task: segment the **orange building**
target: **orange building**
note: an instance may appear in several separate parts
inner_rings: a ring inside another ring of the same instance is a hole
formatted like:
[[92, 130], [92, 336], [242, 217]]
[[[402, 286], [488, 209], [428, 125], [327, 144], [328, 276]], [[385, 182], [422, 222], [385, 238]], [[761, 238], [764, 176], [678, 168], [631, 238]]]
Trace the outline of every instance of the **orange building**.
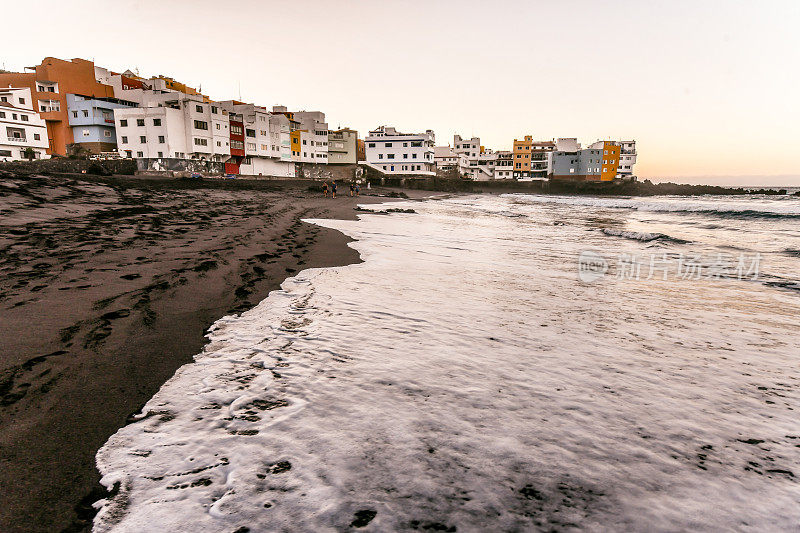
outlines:
[[600, 181], [613, 181], [616, 176], [619, 165], [620, 157], [620, 146], [616, 143], [603, 140], [602, 145], [603, 154]]
[[555, 143], [551, 141], [534, 142], [531, 135], [526, 135], [523, 140], [514, 139], [512, 158], [513, 169], [513, 177], [517, 179], [545, 179], [547, 176], [547, 152], [554, 149]]
[[25, 69], [33, 72], [11, 73], [0, 73], [0, 87], [30, 87], [34, 107], [46, 122], [49, 141], [48, 154], [66, 155], [66, 146], [74, 142], [72, 131], [69, 123], [66, 97], [67, 93], [98, 97], [114, 98], [113, 86], [96, 82], [94, 62], [76, 58], [70, 61], [47, 57], [39, 65]]

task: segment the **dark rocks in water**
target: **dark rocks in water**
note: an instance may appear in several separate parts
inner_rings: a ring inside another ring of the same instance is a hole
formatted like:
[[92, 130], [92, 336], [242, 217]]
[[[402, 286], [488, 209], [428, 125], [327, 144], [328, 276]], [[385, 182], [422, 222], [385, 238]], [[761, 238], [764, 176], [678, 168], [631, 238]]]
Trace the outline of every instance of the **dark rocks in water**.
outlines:
[[751, 438], [749, 439], [737, 439], [738, 441], [746, 444], [755, 445], [760, 444], [766, 442], [763, 440]]
[[358, 528], [362, 528], [368, 525], [372, 520], [376, 516], [377, 512], [369, 509], [361, 510], [355, 512], [353, 521], [350, 523], [350, 527]]

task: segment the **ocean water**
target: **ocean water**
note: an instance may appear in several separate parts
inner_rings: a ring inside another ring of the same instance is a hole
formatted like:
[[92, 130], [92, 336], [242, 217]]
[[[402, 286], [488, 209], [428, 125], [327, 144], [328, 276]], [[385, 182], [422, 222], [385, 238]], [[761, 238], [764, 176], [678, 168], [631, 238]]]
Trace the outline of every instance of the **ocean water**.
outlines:
[[459, 531], [587, 530], [592, 531], [783, 531], [800, 529], [800, 199], [787, 197], [602, 199], [517, 195], [480, 195], [390, 204], [418, 211], [414, 214], [364, 214], [359, 221], [313, 220], [352, 236], [364, 263], [343, 267], [302, 271], [250, 311], [217, 321], [205, 349], [179, 371], [144, 408], [138, 421], [119, 430], [97, 454], [104, 484], [116, 494], [100, 503], [94, 531]]

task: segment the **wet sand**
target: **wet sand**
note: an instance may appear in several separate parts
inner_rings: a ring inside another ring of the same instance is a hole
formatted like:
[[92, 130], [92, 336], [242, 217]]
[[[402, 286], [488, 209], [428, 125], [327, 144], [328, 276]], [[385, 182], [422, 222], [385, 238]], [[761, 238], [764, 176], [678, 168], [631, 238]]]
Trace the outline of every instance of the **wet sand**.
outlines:
[[324, 199], [305, 182], [180, 180], [121, 177], [26, 177], [0, 180], [0, 455], [0, 532], [81, 531], [91, 526], [92, 503], [104, 495], [94, 463], [96, 450], [204, 345], [206, 327], [222, 316], [251, 308], [290, 275], [303, 268], [349, 264], [359, 260], [344, 234], [300, 222], [302, 218], [354, 218], [356, 204], [386, 200], [378, 197]]

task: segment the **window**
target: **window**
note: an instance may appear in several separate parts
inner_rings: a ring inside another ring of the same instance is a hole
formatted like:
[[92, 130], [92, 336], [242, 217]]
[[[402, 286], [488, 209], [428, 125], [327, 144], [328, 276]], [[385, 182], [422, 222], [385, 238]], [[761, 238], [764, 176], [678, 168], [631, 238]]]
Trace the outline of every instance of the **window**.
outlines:
[[121, 138], [121, 142], [122, 144], [126, 144], [128, 143], [128, 139], [127, 136], [122, 136]]
[[387, 157], [389, 159], [393, 159], [395, 158], [395, 154], [388, 154]]
[[216, 144], [218, 147], [221, 147], [221, 141], [217, 141]]
[[304, 140], [302, 140], [302, 144], [305, 145], [307, 144], [307, 142], [304, 138]]
[[161, 158], [163, 157], [163, 152], [159, 151], [158, 153], [158, 157]]
[[45, 92], [45, 87], [41, 85], [38, 85], [37, 88], [38, 91], [41, 92]]
[[159, 137], [158, 135], [158, 140], [161, 144], [165, 143], [165, 136], [161, 135]]
[[373, 148], [375, 148], [376, 144], [375, 146], [375, 143], [368, 143], [368, 147]]
[[404, 142], [403, 145], [404, 147], [408, 147], [408, 143], [406, 142]]
[[120, 127], [126, 127], [128, 125], [128, 121], [125, 119], [121, 119], [120, 122]]
[[25, 99], [23, 98], [19, 98], [19, 103], [21, 104], [25, 104]]
[[129, 158], [133, 157], [132, 156], [132, 151], [128, 150], [126, 152], [126, 156]]
[[208, 130], [208, 123], [204, 121], [194, 120], [194, 125], [195, 129], [204, 130]]
[[256, 137], [256, 133], [254, 129], [246, 129], [246, 136], [251, 137]]
[[109, 130], [104, 130], [104, 137], [111, 137], [111, 131]]
[[[78, 113], [77, 111], [73, 111], [72, 113], [74, 118], [78, 118]], [[43, 111], [47, 108], [43, 105], [40, 106], [41, 111]]]
[[146, 136], [140, 136], [140, 142], [144, 144], [148, 141], [147, 140]]
[[143, 119], [137, 119], [137, 127], [138, 125], [140, 127], [145, 126], [145, 120]]
[[392, 165], [390, 170], [393, 171], [395, 170], [395, 167]]
[[413, 147], [422, 147], [422, 142], [412, 142], [411, 145]]
[[201, 113], [203, 113], [203, 107], [200, 105], [196, 105], [196, 112]]
[[20, 119], [23, 121], [28, 121], [29, 119], [30, 118], [26, 115], [21, 115]]
[[161, 119], [155, 118], [157, 119], [153, 119], [153, 125], [156, 126], [161, 126]]
[[213, 114], [217, 114], [218, 112], [218, 108], [215, 106], [211, 106], [211, 113]]
[[385, 142], [385, 147], [392, 147], [392, 143], [391, 142], [387, 142], [386, 144]]
[[84, 117], [88, 117], [89, 115], [88, 110], [83, 110], [82, 112]]
[[412, 154], [412, 159], [416, 159], [417, 158], [417, 154], [415, 153]]
[[35, 140], [40, 140], [40, 134], [37, 133], [33, 135], [34, 139]]
[[218, 123], [215, 125], [217, 130], [220, 130], [220, 124]]
[[383, 159], [383, 154], [378, 154], [378, 159]]
[[408, 158], [408, 154], [406, 153], [403, 154], [403, 159], [407, 159]]
[[207, 139], [201, 138], [194, 138], [194, 144], [200, 146], [207, 146]]
[[4, 112], [0, 112], [0, 118], [6, 118], [6, 116]]

